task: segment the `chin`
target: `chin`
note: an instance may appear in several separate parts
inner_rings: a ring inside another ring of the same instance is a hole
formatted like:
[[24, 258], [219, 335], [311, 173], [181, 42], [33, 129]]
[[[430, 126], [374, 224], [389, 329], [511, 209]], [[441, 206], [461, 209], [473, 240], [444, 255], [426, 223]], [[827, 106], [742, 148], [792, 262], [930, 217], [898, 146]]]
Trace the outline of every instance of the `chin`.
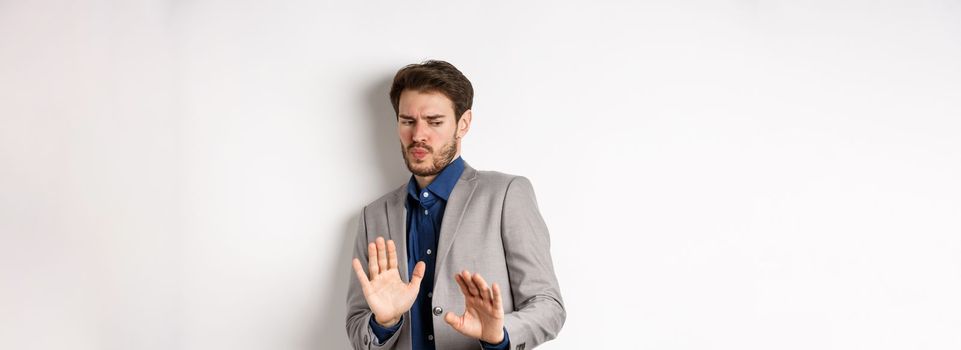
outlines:
[[414, 169], [418, 171], [416, 172], [422, 173], [429, 170], [432, 170], [430, 166], [416, 166], [415, 164]]

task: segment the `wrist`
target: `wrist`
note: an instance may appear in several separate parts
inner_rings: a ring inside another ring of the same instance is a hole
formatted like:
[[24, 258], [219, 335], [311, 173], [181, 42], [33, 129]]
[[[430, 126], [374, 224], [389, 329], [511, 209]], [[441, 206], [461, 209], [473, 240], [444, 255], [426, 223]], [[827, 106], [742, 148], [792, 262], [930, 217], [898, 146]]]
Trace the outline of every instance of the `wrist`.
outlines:
[[496, 333], [492, 332], [491, 334], [482, 335], [480, 340], [487, 343], [492, 344], [499, 344], [504, 341], [504, 336], [505, 330], [501, 326]]
[[386, 327], [384, 328], [389, 328], [395, 326], [400, 321], [400, 317], [397, 317], [389, 319], [383, 319], [379, 317], [376, 315], [374, 315], [375, 322], [376, 322], [380, 325]]

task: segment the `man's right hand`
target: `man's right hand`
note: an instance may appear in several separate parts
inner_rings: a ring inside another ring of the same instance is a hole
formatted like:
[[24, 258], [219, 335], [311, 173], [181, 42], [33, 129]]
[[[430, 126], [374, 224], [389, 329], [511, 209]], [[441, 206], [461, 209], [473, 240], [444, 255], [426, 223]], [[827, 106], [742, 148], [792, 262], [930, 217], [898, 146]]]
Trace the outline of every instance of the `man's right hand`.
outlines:
[[359, 259], [353, 258], [353, 266], [367, 302], [378, 324], [388, 327], [392, 326], [399, 322], [401, 316], [410, 309], [418, 294], [420, 284], [424, 276], [426, 265], [421, 261], [416, 264], [409, 284], [402, 281], [399, 274], [395, 244], [392, 239], [385, 242], [384, 237], [377, 237], [374, 242], [368, 244], [368, 254], [370, 278], [364, 271]]

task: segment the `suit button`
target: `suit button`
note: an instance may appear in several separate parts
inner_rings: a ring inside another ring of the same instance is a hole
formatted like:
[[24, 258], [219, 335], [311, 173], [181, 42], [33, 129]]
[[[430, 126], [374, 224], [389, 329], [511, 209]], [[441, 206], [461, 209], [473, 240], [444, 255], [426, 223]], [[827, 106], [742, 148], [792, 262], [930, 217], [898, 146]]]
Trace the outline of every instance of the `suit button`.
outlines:
[[440, 307], [434, 307], [433, 311], [434, 315], [438, 316], [442, 314], [443, 313], [443, 309]]

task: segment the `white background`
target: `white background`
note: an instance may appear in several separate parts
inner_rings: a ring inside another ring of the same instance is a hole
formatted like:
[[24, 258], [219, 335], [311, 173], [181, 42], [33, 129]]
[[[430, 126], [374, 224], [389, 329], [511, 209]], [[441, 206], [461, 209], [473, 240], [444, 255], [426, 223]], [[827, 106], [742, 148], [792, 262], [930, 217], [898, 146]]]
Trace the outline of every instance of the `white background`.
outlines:
[[450, 60], [472, 80], [476, 91], [473, 126], [464, 143], [464, 158], [474, 167], [530, 177], [553, 238], [553, 256], [569, 316], [563, 331], [543, 349], [961, 349], [961, 80], [961, 3], [954, 1], [673, 1], [608, 3], [477, 1], [30, 1], [0, 0], [0, 349], [347, 349], [344, 327], [346, 283], [351, 275], [347, 250], [361, 206], [406, 182], [387, 91], [390, 78], [400, 66], [430, 58]]

